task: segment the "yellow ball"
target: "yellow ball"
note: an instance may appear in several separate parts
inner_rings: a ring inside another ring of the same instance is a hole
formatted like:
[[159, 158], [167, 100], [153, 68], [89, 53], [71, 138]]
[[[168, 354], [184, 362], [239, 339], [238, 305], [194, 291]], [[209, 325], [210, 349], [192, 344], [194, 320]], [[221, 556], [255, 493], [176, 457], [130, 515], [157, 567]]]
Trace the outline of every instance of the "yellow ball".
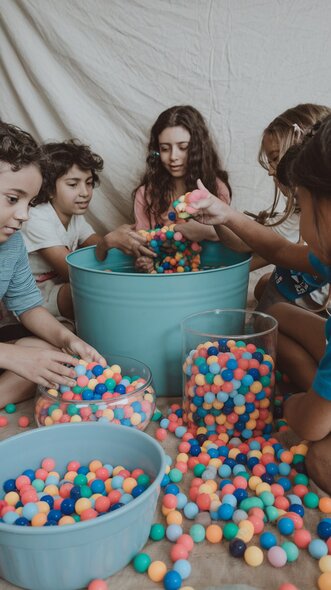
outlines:
[[248, 520], [241, 520], [238, 525], [239, 529], [236, 535], [236, 538], [238, 538], [242, 540], [246, 543], [250, 543], [249, 542], [252, 538], [254, 534], [254, 525]]
[[87, 498], [79, 498], [75, 503], [75, 509], [76, 513], [80, 515], [83, 511], [92, 507], [92, 505], [91, 501]]
[[220, 526], [215, 524], [210, 524], [206, 529], [206, 538], [209, 542], [214, 544], [218, 543], [222, 540], [223, 534], [222, 530]]
[[257, 567], [261, 565], [263, 562], [263, 553], [261, 549], [257, 546], [251, 546], [246, 549], [244, 554], [244, 558], [247, 564], [253, 567]]
[[44, 513], [41, 512], [34, 515], [31, 521], [31, 525], [37, 527], [39, 527], [44, 526], [44, 525], [47, 521], [47, 515]]
[[59, 491], [58, 486], [57, 486], [53, 484], [46, 485], [43, 491], [43, 495], [48, 495], [55, 496], [59, 494]]
[[114, 373], [121, 373], [121, 367], [117, 364], [115, 364], [110, 367], [110, 368], [113, 372]]
[[82, 422], [82, 418], [79, 415], [75, 414], [77, 415], [73, 415], [70, 420], [70, 423], [78, 423]]
[[72, 516], [68, 515], [64, 515], [59, 519], [58, 524], [59, 526], [63, 526], [68, 525], [75, 524], [76, 521], [75, 520]]
[[9, 506], [15, 506], [20, 499], [20, 497], [18, 493], [14, 491], [10, 491], [12, 492], [8, 492], [4, 497], [5, 502], [6, 501]]
[[167, 524], [169, 525], [174, 524], [181, 525], [183, 521], [183, 517], [181, 513], [177, 510], [172, 510], [166, 517]]
[[127, 477], [123, 482], [122, 486], [125, 493], [131, 494], [132, 491], [135, 486], [136, 488], [137, 483], [136, 479], [132, 477]]
[[331, 555], [326, 555], [319, 559], [319, 567], [322, 573], [331, 572]]

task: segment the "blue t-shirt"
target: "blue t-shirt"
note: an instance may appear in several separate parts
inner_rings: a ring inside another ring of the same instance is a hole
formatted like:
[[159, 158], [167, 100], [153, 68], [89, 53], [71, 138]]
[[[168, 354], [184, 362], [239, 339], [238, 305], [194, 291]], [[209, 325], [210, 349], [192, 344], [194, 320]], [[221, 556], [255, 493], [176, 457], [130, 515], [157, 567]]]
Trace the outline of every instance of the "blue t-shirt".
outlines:
[[17, 232], [6, 241], [0, 244], [0, 300], [3, 300], [8, 310], [12, 311], [19, 316], [24, 312], [37, 306], [42, 305], [42, 298], [29, 266], [27, 252], [21, 234]]
[[[326, 351], [319, 364], [312, 386], [313, 390], [319, 395], [324, 398], [331, 401], [331, 317], [327, 320], [325, 329], [326, 339]], [[331, 283], [331, 266], [324, 265], [318, 260], [314, 254], [310, 253], [309, 255], [309, 259], [311, 263], [321, 276], [326, 278], [328, 283]]]

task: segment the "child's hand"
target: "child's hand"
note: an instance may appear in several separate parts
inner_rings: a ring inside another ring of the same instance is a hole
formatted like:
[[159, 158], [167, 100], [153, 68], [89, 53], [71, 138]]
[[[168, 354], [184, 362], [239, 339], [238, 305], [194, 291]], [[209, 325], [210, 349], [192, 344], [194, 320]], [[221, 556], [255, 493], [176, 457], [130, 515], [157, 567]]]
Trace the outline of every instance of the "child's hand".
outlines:
[[85, 361], [90, 362], [96, 362], [102, 366], [106, 366], [106, 360], [100, 354], [97, 350], [75, 335], [70, 332], [66, 338], [63, 346], [63, 350], [68, 353], [78, 356]]
[[146, 245], [146, 239], [134, 230], [134, 226], [125, 224], [115, 230], [107, 234], [96, 246], [96, 255], [99, 260], [104, 260], [109, 249], [115, 247], [121, 249], [125, 254], [137, 257], [142, 256], [146, 256], [152, 258], [156, 256]]
[[[74, 378], [76, 374], [72, 367], [78, 365], [78, 359], [73, 357], [69, 354], [53, 349], [44, 349], [27, 346], [15, 346], [14, 344], [13, 349], [12, 366], [8, 368], [25, 379], [49, 388], [57, 384], [64, 385], [71, 387], [76, 384]], [[65, 365], [73, 365], [70, 367]]]
[[154, 270], [154, 266], [153, 261], [151, 258], [145, 256], [141, 256], [137, 258], [135, 262], [135, 266], [138, 271], [139, 272], [150, 273]]
[[226, 224], [231, 208], [226, 204], [215, 196], [208, 192], [201, 181], [200, 179], [197, 182], [198, 189], [205, 192], [208, 196], [190, 203], [190, 212], [192, 216], [201, 223], [209, 225], [215, 225]]

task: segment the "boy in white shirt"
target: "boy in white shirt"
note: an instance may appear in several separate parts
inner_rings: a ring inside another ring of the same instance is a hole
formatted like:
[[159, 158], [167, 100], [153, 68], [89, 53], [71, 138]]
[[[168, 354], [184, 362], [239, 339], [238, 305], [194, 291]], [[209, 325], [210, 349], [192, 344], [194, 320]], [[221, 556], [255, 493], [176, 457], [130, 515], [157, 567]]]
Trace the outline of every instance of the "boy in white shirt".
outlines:
[[23, 236], [29, 255], [29, 262], [37, 284], [41, 291], [44, 299], [44, 305], [49, 312], [60, 320], [74, 318], [72, 299], [69, 282], [69, 273], [66, 258], [68, 253], [82, 247], [97, 245], [97, 252], [100, 258], [104, 257], [107, 250], [112, 247], [119, 248], [128, 254], [154, 256], [144, 245], [145, 240], [128, 225], [123, 225], [108, 234], [103, 238], [95, 233], [92, 227], [85, 221], [84, 217], [92, 197], [93, 189], [99, 181], [98, 173], [103, 169], [103, 159], [91, 151], [90, 147], [82, 144], [75, 139], [63, 142], [44, 144], [43, 149], [49, 161], [41, 193], [45, 202], [30, 210], [30, 218], [23, 228]]

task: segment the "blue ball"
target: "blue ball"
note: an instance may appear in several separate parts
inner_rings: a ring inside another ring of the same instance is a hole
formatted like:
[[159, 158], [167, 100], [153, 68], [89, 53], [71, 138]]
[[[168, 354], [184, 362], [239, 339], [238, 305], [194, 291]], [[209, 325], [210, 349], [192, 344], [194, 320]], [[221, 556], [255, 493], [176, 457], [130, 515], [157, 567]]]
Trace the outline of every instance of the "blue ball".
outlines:
[[319, 559], [324, 556], [328, 554], [328, 548], [326, 543], [320, 539], [315, 539], [310, 542], [310, 543], [308, 547], [308, 550], [311, 556], [316, 559]]
[[163, 579], [163, 583], [165, 590], [179, 590], [182, 584], [182, 578], [179, 573], [175, 570], [171, 570], [166, 573], [166, 574]]
[[273, 533], [269, 532], [263, 532], [260, 537], [260, 544], [263, 549], [269, 549], [272, 547], [277, 545], [277, 539], [276, 537]]
[[289, 518], [285, 517], [283, 517], [278, 521], [277, 526], [280, 533], [286, 536], [292, 534], [295, 528], [293, 520]]
[[240, 539], [235, 538], [230, 542], [229, 547], [229, 551], [232, 556], [238, 558], [243, 556], [245, 552], [247, 547], [245, 542]]
[[288, 512], [294, 512], [301, 516], [302, 518], [304, 515], [304, 508], [302, 505], [298, 504], [291, 504], [288, 509]]
[[54, 505], [54, 500], [53, 496], [47, 494], [42, 496], [41, 496], [40, 500], [45, 502], [49, 504], [50, 508], [52, 509]]
[[317, 527], [317, 533], [320, 538], [324, 540], [328, 540], [331, 536], [331, 519], [329, 518], [323, 518], [319, 523]]
[[99, 376], [103, 374], [103, 367], [100, 365], [96, 365], [92, 368], [92, 372], [95, 377]]
[[105, 384], [103, 383], [98, 383], [95, 387], [94, 392], [99, 395], [103, 395], [107, 390], [107, 388]]
[[66, 498], [62, 501], [61, 506], [61, 512], [66, 515], [70, 515], [74, 512], [75, 508], [75, 500], [71, 498]]
[[49, 521], [53, 521], [58, 522], [62, 516], [62, 514], [61, 510], [57, 510], [53, 509], [49, 511], [47, 515], [47, 520]]
[[30, 521], [24, 517], [18, 517], [14, 523], [14, 524], [18, 526], [28, 526], [30, 525]]
[[184, 559], [179, 559], [174, 563], [173, 570], [177, 572], [181, 577], [182, 581], [183, 580], [187, 579], [190, 575], [192, 570], [191, 565], [189, 561]]
[[5, 492], [6, 493], [17, 490], [16, 489], [16, 486], [15, 479], [9, 479], [5, 481], [3, 485], [3, 488]]
[[224, 520], [226, 521], [231, 520], [234, 511], [234, 507], [232, 505], [228, 504], [224, 503], [226, 504], [221, 504], [218, 509], [218, 515], [220, 520]]

